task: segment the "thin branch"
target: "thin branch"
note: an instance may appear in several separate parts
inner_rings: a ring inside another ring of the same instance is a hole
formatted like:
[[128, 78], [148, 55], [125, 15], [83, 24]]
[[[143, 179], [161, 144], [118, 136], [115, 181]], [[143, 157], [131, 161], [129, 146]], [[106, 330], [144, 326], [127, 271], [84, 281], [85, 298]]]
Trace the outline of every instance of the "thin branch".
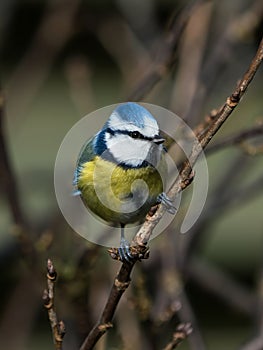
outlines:
[[173, 338], [172, 341], [167, 344], [163, 350], [170, 350], [174, 349], [179, 345], [180, 345], [182, 341], [186, 339], [192, 332], [192, 327], [190, 323], [184, 323], [186, 324], [181, 324], [176, 328], [176, 332], [173, 334]]
[[52, 331], [54, 344], [56, 350], [62, 350], [62, 346], [63, 340], [65, 333], [65, 326], [63, 322], [64, 321], [58, 321], [54, 306], [54, 288], [57, 275], [56, 271], [52, 262], [49, 258], [47, 264], [47, 283], [48, 289], [44, 291], [43, 295], [43, 299], [44, 305], [48, 312], [49, 319]]
[[248, 139], [263, 135], [263, 123], [260, 123], [260, 124], [245, 130], [236, 133], [226, 137], [210, 146], [206, 151], [206, 154], [220, 150], [228, 146], [239, 145], [243, 145], [244, 142]]
[[130, 283], [130, 275], [135, 263], [135, 259], [133, 263], [129, 264], [127, 263], [123, 263], [119, 272], [115, 279], [105, 306], [99, 321], [97, 325], [92, 329], [84, 341], [80, 349], [81, 350], [88, 350], [92, 349], [97, 342], [106, 331], [113, 326], [111, 322], [120, 299], [122, 295], [128, 287]]

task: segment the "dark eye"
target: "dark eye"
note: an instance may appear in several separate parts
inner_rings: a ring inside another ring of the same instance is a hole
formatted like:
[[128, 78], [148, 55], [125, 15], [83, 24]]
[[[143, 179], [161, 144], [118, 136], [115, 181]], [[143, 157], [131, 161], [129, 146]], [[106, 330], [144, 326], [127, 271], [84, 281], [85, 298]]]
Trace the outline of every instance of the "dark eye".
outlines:
[[129, 135], [130, 137], [134, 138], [134, 139], [142, 137], [141, 136], [141, 134], [137, 131], [132, 131], [134, 132], [130, 132]]

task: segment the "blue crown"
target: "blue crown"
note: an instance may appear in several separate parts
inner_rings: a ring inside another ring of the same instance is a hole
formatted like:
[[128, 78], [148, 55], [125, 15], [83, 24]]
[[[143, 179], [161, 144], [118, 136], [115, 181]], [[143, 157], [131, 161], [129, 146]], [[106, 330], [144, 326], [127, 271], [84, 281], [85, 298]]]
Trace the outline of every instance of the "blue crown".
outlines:
[[143, 128], [147, 119], [155, 120], [154, 118], [149, 111], [140, 105], [136, 103], [132, 102], [126, 102], [128, 103], [119, 104], [121, 105], [117, 106], [113, 113], [118, 115], [119, 116], [121, 121], [128, 123], [131, 123], [140, 128]]

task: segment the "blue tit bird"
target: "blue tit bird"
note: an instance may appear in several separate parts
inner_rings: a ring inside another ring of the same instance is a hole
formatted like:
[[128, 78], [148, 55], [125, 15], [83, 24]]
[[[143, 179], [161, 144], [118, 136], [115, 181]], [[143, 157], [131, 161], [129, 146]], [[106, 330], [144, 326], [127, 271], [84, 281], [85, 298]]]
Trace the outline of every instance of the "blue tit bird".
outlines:
[[163, 144], [165, 139], [160, 136], [157, 122], [149, 111], [137, 103], [127, 102], [117, 106], [100, 131], [85, 144], [80, 152], [76, 167], [74, 182], [76, 192], [81, 198], [87, 208], [111, 225], [121, 227], [120, 247], [118, 250], [121, 261], [129, 261], [133, 259], [129, 244], [124, 235], [124, 229], [125, 225], [143, 221], [150, 208], [161, 201], [171, 213], [175, 212], [171, 202], [164, 192], [166, 173], [165, 150]]

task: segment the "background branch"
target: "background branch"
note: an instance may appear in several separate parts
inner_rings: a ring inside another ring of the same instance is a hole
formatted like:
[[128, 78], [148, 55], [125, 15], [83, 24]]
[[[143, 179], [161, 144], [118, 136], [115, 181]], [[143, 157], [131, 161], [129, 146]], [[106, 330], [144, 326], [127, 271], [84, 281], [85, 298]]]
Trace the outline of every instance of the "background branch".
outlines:
[[255, 126], [228, 136], [216, 142], [212, 145], [206, 149], [206, 154], [220, 150], [228, 146], [238, 145], [243, 146], [241, 145], [249, 139], [254, 138], [258, 136], [262, 136], [263, 134], [263, 125], [261, 122], [260, 124]]
[[176, 331], [173, 335], [173, 338], [171, 342], [167, 344], [163, 350], [170, 350], [174, 349], [180, 345], [183, 340], [190, 334], [191, 334], [192, 330], [191, 326], [188, 322], [188, 324], [181, 324], [177, 327]]

